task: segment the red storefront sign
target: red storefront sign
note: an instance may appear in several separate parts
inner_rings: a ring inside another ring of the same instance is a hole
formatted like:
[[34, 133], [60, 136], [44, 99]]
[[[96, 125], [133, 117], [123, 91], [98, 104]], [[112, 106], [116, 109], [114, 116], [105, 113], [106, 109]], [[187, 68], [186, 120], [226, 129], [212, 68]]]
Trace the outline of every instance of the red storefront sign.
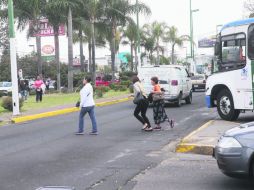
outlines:
[[[44, 20], [40, 20], [39, 29], [40, 29], [38, 33], [33, 36], [37, 36], [46, 37], [49, 36], [54, 36], [55, 33], [53, 29], [53, 26], [50, 25], [47, 19], [42, 19]], [[65, 28], [64, 24], [61, 24], [59, 27], [58, 34], [61, 35], [65, 35]], [[30, 26], [30, 28], [32, 24], [31, 22]]]

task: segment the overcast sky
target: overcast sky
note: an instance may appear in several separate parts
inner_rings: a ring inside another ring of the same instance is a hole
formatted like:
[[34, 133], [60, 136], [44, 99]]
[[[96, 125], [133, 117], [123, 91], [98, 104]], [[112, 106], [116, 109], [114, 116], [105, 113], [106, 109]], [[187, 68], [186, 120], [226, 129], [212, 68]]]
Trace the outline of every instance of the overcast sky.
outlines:
[[[196, 41], [201, 38], [210, 36], [215, 34], [216, 29], [216, 25], [227, 24], [225, 23], [245, 18], [248, 14], [244, 7], [244, 0], [192, 0], [192, 9], [199, 9], [199, 12], [195, 12], [193, 16], [194, 28], [194, 35]], [[152, 11], [152, 15], [148, 17], [140, 16], [141, 24], [149, 22], [150, 23], [156, 20], [160, 22], [166, 22], [170, 26], [175, 25], [179, 30], [179, 34], [189, 34], [189, 0], [139, 0], [146, 4], [150, 7]], [[24, 34], [18, 34], [17, 36], [18, 50], [21, 54], [31, 50], [31, 46], [28, 45], [35, 45], [35, 40], [31, 39], [28, 43]], [[63, 61], [67, 59], [67, 41], [65, 37], [61, 37], [60, 41], [61, 53], [61, 57]], [[53, 38], [43, 38], [42, 45], [51, 44], [53, 45]], [[97, 56], [101, 57], [105, 55], [109, 55], [108, 50], [98, 50]], [[78, 49], [79, 50], [78, 46], [74, 46], [74, 57], [79, 55]], [[119, 50], [122, 51], [126, 51], [127, 47], [124, 47]], [[199, 50], [199, 54], [203, 52], [203, 50]], [[181, 51], [187, 51], [182, 49]], [[136, 2], [136, 0], [131, 1]]]

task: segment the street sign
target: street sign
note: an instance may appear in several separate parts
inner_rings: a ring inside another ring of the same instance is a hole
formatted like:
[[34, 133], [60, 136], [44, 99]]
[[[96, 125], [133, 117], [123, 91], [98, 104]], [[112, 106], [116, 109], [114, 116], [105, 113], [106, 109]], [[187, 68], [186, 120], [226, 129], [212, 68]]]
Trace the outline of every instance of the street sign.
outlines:
[[217, 39], [209, 38], [205, 38], [198, 41], [198, 47], [201, 48], [210, 48], [215, 46], [216, 40]]
[[[43, 19], [38, 22], [40, 22], [39, 27], [39, 32], [36, 34], [34, 34], [34, 37], [39, 36], [43, 37], [54, 36], [55, 33], [53, 29], [53, 26], [50, 25], [48, 21], [48, 19]], [[63, 24], [62, 23], [59, 27], [58, 35], [59, 33], [60, 37], [61, 35], [65, 35], [65, 25]], [[30, 22], [30, 27], [34, 27], [34, 23]]]

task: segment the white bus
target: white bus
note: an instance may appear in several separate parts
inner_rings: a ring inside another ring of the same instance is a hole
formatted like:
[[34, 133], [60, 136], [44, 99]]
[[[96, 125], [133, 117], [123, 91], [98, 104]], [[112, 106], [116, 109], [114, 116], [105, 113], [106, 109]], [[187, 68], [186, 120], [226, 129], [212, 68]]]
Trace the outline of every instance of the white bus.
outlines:
[[212, 65], [212, 75], [208, 79], [206, 85], [206, 103], [209, 108], [216, 107], [219, 114], [222, 119], [230, 121], [236, 120], [241, 112], [245, 112], [247, 110], [254, 110], [254, 17], [249, 19], [237, 21], [224, 25], [219, 35], [218, 35], [215, 47], [215, 59]]

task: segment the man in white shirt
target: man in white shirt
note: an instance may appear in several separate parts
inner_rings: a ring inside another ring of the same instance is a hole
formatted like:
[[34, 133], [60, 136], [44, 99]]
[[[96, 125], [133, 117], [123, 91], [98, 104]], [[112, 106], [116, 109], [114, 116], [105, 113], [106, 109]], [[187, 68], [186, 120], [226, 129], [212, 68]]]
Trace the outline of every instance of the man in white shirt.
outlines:
[[91, 84], [90, 85], [91, 79], [90, 77], [86, 77], [83, 81], [84, 87], [81, 89], [80, 94], [80, 106], [81, 110], [79, 116], [79, 131], [75, 134], [78, 135], [83, 135], [84, 133], [84, 116], [88, 113], [90, 117], [92, 124], [92, 132], [90, 132], [90, 135], [97, 135], [98, 133], [97, 128], [97, 124], [94, 110], [95, 106], [95, 103], [93, 97], [93, 88]]

